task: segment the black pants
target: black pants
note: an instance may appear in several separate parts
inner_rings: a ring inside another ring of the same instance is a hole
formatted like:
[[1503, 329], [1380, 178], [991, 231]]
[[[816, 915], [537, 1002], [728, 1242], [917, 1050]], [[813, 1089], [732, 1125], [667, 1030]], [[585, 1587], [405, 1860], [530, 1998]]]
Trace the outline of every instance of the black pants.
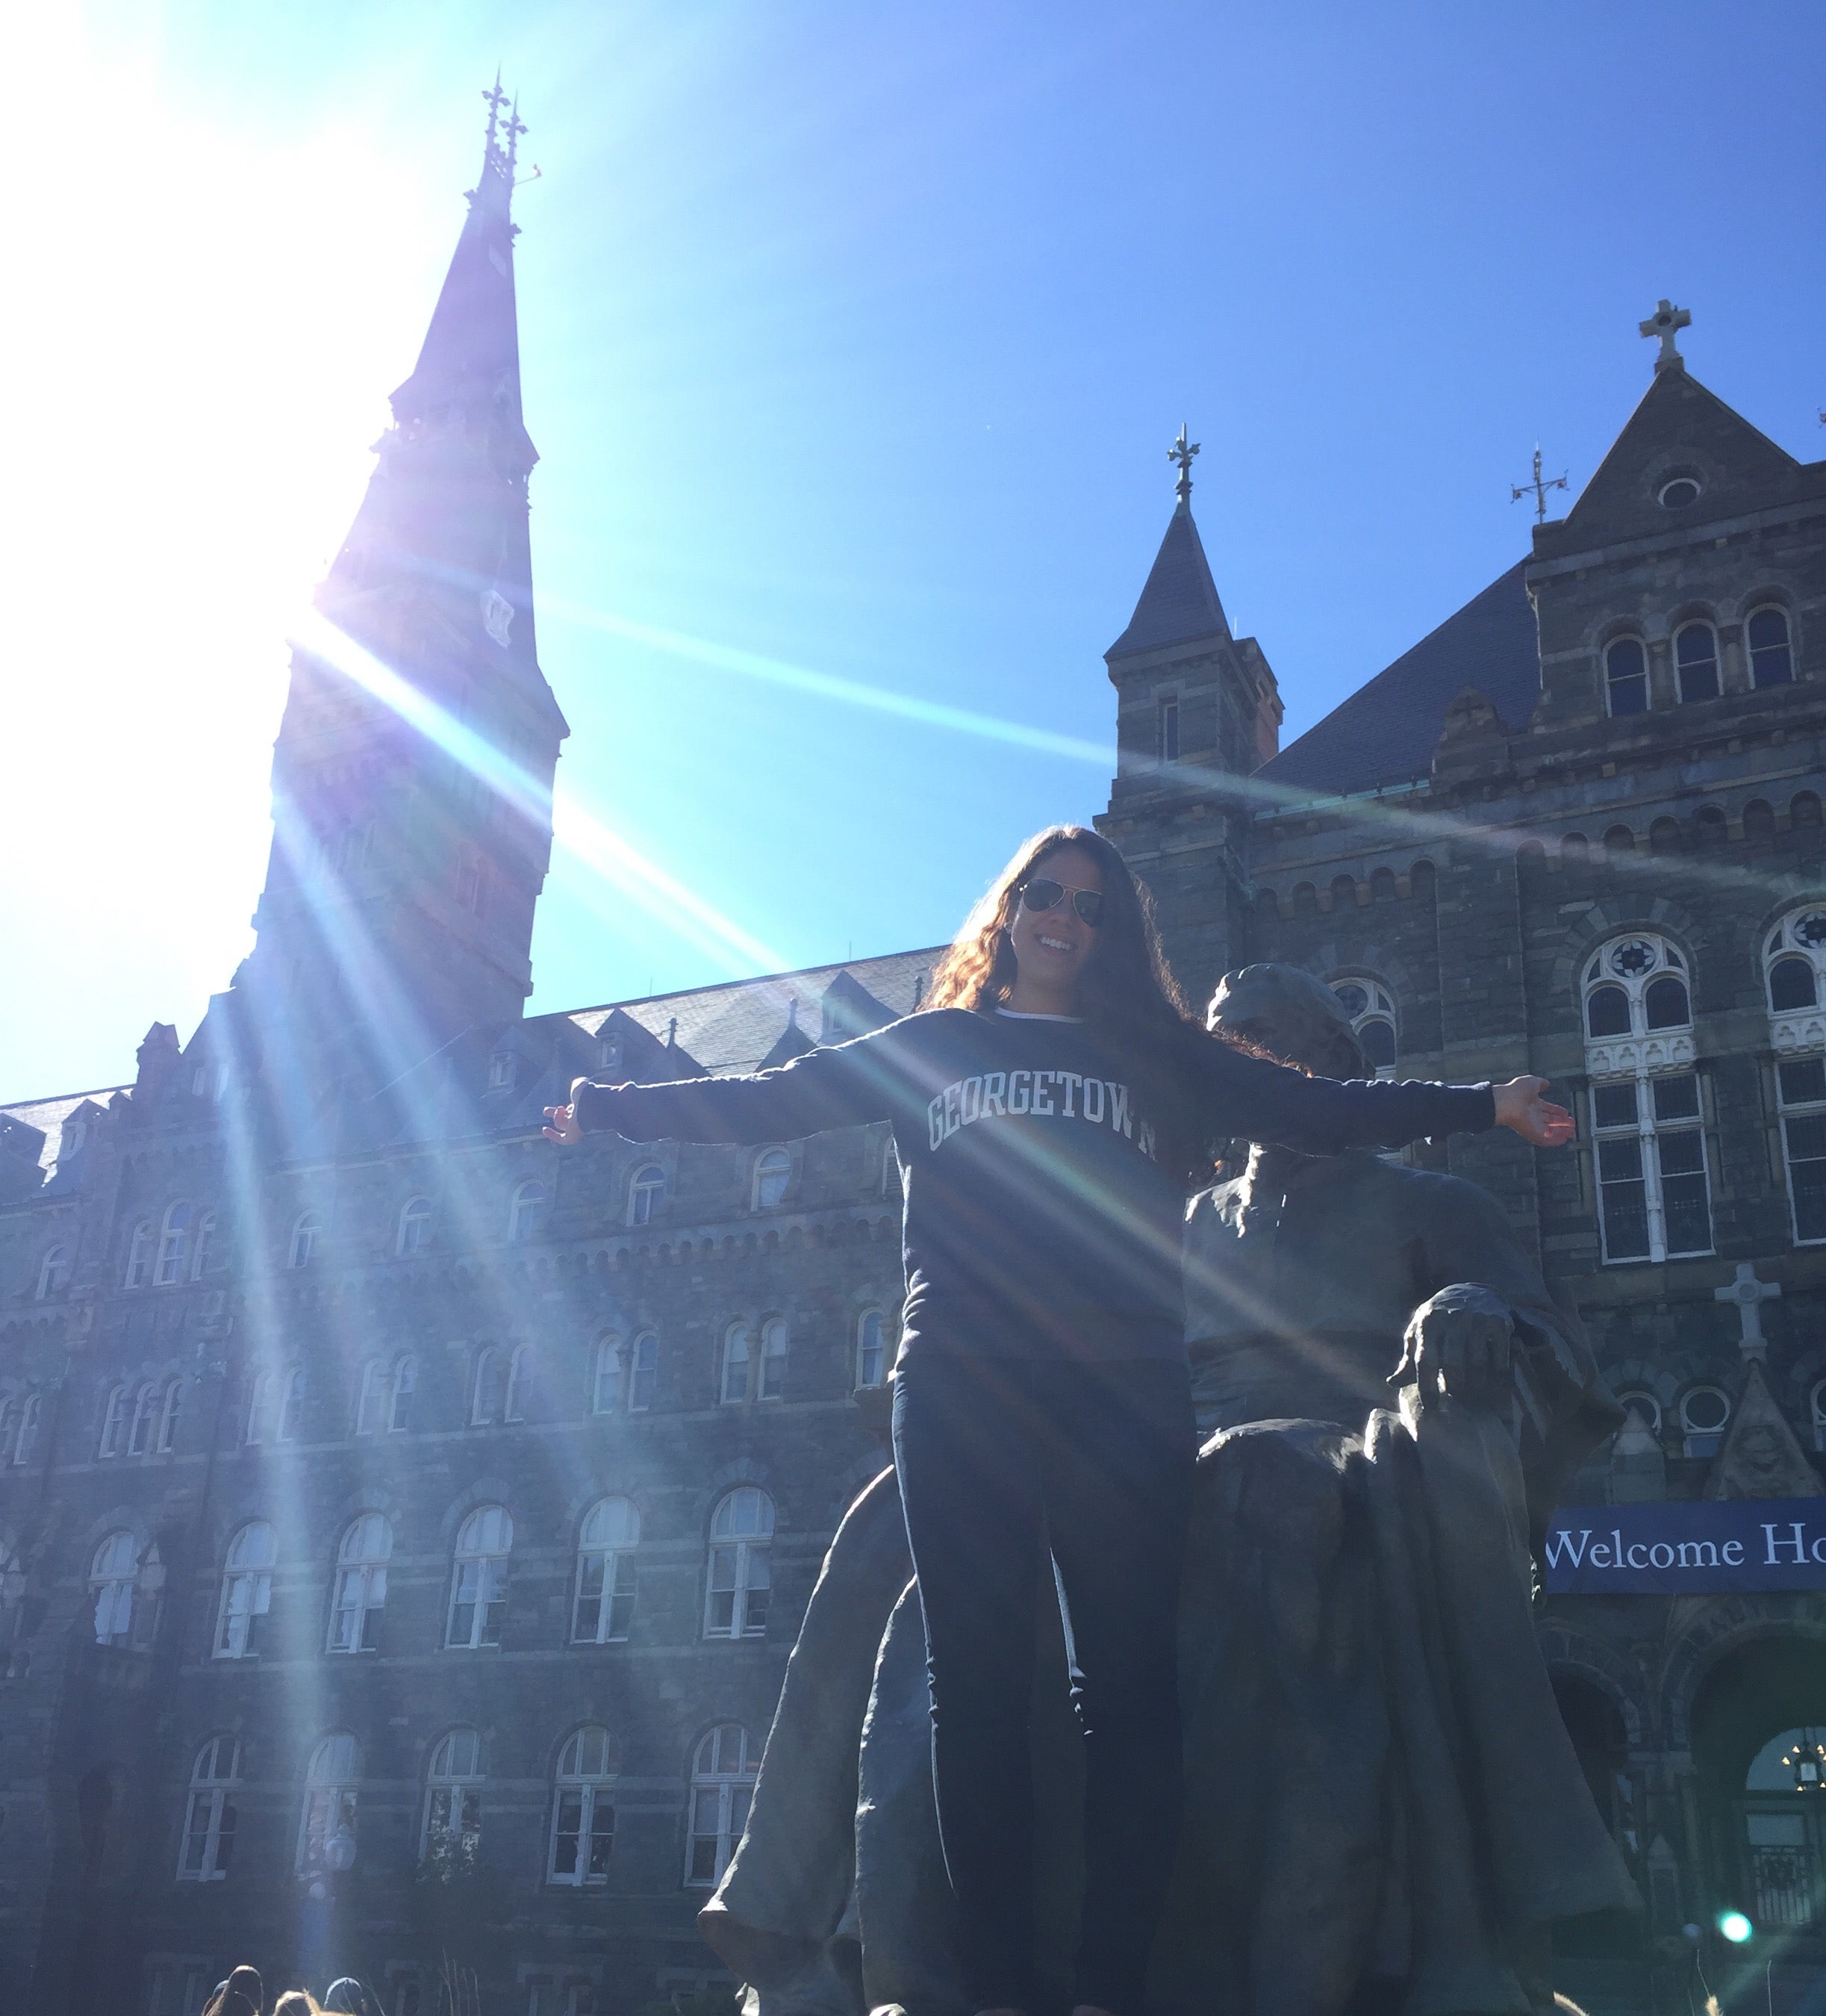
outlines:
[[1145, 1966], [1177, 1841], [1181, 1769], [1175, 1629], [1196, 1445], [1184, 1363], [1152, 1359], [1093, 1366], [1023, 1362], [930, 1351], [911, 1354], [897, 1373], [893, 1435], [898, 1478], [925, 1616], [932, 1701], [934, 1779], [943, 1852], [960, 1914], [976, 2006], [1032, 2008], [1034, 1985], [1033, 1801], [1027, 1736], [1037, 1609], [1048, 1546], [1066, 1599], [1074, 1701], [1086, 1746], [1086, 1885], [1074, 1999], [1139, 2016]]

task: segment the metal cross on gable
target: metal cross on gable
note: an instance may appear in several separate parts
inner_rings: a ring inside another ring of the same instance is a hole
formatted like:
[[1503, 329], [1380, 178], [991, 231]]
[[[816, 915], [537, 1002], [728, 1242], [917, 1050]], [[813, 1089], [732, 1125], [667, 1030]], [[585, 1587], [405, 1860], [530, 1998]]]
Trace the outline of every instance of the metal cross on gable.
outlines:
[[1752, 1262], [1739, 1262], [1736, 1267], [1733, 1282], [1714, 1290], [1714, 1299], [1722, 1303], [1734, 1304], [1738, 1309], [1741, 1325], [1740, 1351], [1745, 1358], [1763, 1356], [1767, 1348], [1761, 1324], [1760, 1304], [1782, 1296], [1781, 1284], [1759, 1280]]
[[1189, 501], [1192, 488], [1191, 470], [1192, 459], [1200, 452], [1200, 444], [1188, 442], [1186, 423], [1182, 423], [1177, 440], [1169, 452], [1169, 459], [1178, 465], [1180, 474], [1176, 487], [1176, 494], [1182, 502]]
[[1544, 479], [1542, 455], [1538, 443], [1533, 452], [1532, 480], [1521, 486], [1511, 486], [1511, 501], [1518, 501], [1532, 493], [1536, 498], [1537, 506], [1537, 522], [1544, 522], [1546, 513], [1545, 494], [1550, 489], [1567, 489], [1569, 486], [1566, 473], [1554, 479]]

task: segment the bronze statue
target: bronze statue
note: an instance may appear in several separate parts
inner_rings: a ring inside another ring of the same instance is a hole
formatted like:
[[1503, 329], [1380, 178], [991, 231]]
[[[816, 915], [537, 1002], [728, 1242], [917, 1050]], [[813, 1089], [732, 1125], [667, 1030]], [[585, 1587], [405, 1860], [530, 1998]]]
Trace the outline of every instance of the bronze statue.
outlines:
[[[1187, 1214], [1188, 1337], [1204, 1428], [1180, 1637], [1188, 1805], [1174, 1891], [1150, 1974], [1150, 2005], [1163, 2016], [1537, 2016], [1554, 2007], [1547, 1960], [1554, 1919], [1637, 1901], [1566, 1737], [1532, 1630], [1530, 1548], [1567, 1477], [1620, 1418], [1573, 1319], [1558, 1309], [1493, 1198], [1472, 1184], [1356, 1154], [1317, 1160], [1256, 1149], [1243, 1176], [1199, 1195]], [[854, 1503], [834, 1539], [793, 1654], [742, 1846], [700, 1922], [709, 1942], [755, 1989], [753, 2016], [855, 2016], [897, 2003], [914, 2016], [967, 2016], [933, 1809], [922, 1629], [892, 1474], [884, 1471]], [[1030, 1733], [1041, 1802], [1035, 1874], [1042, 1974], [1064, 1986], [1078, 1886], [1079, 1747], [1070, 1718], [1065, 1635], [1056, 1613], [1043, 1623]], [[1256, 966], [1225, 978], [1211, 1013], [1277, 1053], [1338, 1076], [1364, 1073], [1357, 1041], [1331, 990], [1294, 968]]]

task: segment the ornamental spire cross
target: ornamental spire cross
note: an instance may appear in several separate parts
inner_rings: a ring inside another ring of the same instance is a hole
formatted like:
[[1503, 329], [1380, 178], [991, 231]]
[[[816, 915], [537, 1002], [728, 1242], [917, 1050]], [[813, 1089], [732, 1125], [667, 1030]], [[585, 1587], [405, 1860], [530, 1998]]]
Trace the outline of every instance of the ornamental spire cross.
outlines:
[[1740, 1351], [1745, 1358], [1761, 1358], [1766, 1355], [1767, 1344], [1761, 1326], [1760, 1303], [1781, 1297], [1782, 1291], [1780, 1284], [1759, 1280], [1752, 1262], [1739, 1262], [1732, 1283], [1714, 1290], [1714, 1299], [1722, 1303], [1734, 1304], [1738, 1308], [1741, 1327]]
[[480, 94], [483, 101], [490, 108], [486, 142], [491, 147], [494, 145], [501, 108], [509, 103], [509, 95], [501, 88], [499, 69], [493, 87]]
[[1181, 503], [1188, 503], [1192, 486], [1191, 475], [1192, 460], [1200, 451], [1200, 444], [1188, 442], [1186, 424], [1183, 423], [1177, 439], [1169, 452], [1169, 459], [1178, 466], [1180, 473], [1175, 492]]
[[1655, 364], [1655, 372], [1684, 369], [1684, 361], [1675, 342], [1677, 330], [1691, 326], [1692, 317], [1688, 309], [1674, 307], [1665, 297], [1659, 303], [1655, 314], [1639, 323], [1639, 333], [1644, 337], [1659, 337], [1661, 347]]
[[1545, 494], [1550, 489], [1568, 489], [1568, 477], [1564, 473], [1558, 478], [1544, 480], [1541, 452], [1537, 443], [1533, 453], [1532, 480], [1521, 486], [1511, 486], [1511, 501], [1518, 501], [1531, 493], [1536, 497], [1537, 522], [1544, 522], [1546, 513]]

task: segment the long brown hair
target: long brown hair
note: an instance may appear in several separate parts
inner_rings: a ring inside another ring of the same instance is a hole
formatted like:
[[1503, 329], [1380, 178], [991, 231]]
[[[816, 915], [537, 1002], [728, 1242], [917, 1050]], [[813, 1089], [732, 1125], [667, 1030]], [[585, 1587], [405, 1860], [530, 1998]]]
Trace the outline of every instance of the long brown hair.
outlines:
[[1092, 829], [1057, 824], [1023, 843], [970, 913], [935, 973], [922, 1009], [962, 1007], [988, 1013], [1008, 1000], [1016, 977], [1016, 963], [1008, 935], [1023, 887], [1050, 856], [1068, 848], [1077, 848], [1098, 861], [1104, 899], [1100, 923], [1079, 985], [1080, 1008], [1086, 1021], [1121, 1045], [1143, 1054], [1195, 1028], [1162, 950], [1151, 898], [1116, 848]]

